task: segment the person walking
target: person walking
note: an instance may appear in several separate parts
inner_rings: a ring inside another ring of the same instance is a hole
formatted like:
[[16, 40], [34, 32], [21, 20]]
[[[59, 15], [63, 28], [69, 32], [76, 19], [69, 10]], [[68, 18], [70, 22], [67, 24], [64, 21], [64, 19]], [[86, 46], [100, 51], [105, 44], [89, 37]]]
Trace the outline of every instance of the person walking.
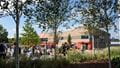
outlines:
[[5, 48], [4, 44], [0, 44], [0, 58], [1, 58], [5, 59], [6, 55], [6, 46]]
[[66, 41], [65, 43], [61, 45], [64, 45], [62, 47], [63, 51], [62, 52], [65, 57], [66, 55], [67, 45]]

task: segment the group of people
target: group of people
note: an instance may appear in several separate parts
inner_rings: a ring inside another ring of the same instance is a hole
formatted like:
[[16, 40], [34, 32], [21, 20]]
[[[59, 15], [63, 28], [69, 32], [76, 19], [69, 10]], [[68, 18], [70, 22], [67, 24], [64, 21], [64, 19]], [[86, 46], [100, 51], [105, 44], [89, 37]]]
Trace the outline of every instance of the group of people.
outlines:
[[51, 47], [41, 46], [37, 45], [39, 46], [26, 47], [22, 49], [22, 51], [23, 49], [22, 54], [24, 54], [29, 57], [37, 56], [41, 57], [39, 56], [46, 55], [53, 55], [54, 50], [55, 49]]
[[[28, 57], [32, 57], [37, 56], [39, 57], [43, 55], [49, 55], [53, 56], [55, 53], [55, 47], [45, 46], [35, 45], [37, 46], [27, 47], [19, 47], [19, 54], [24, 55]], [[0, 45], [0, 58], [13, 57], [15, 57], [16, 51], [16, 47], [15, 49], [16, 45], [15, 43], [12, 45], [10, 45], [2, 43]], [[67, 51], [70, 47], [66, 42], [65, 43], [64, 42], [60, 48], [57, 49], [59, 49], [59, 53], [63, 54], [65, 56], [67, 52]]]
[[[0, 43], [0, 58], [6, 59], [4, 58], [9, 57], [15, 56], [16, 50], [15, 51], [16, 47], [15, 49], [16, 45], [15, 43], [11, 46], [5, 43]], [[21, 50], [20, 46], [19, 49], [19, 55], [21, 51]]]
[[[55, 53], [54, 49], [55, 51], [54, 47], [43, 46], [37, 45], [36, 46], [28, 47], [21, 47], [17, 48], [19, 49], [19, 54], [22, 55], [29, 57], [33, 57], [38, 56], [36, 57], [40, 56], [39, 57], [43, 55], [54, 55], [54, 51]], [[9, 45], [4, 43], [0, 43], [0, 58], [4, 58], [9, 57], [7, 58], [14, 57], [15, 57], [16, 51], [16, 44], [14, 43], [13, 45]]]

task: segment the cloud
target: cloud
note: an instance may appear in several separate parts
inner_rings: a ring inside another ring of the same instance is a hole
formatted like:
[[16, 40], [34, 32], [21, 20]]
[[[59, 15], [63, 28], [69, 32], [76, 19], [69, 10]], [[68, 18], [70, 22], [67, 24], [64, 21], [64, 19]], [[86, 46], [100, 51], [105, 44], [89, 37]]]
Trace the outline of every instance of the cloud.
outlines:
[[[11, 30], [8, 30], [8, 38], [14, 38], [16, 33], [16, 28], [12, 28]], [[19, 28], [19, 35], [20, 37], [22, 32], [23, 33], [24, 32], [22, 28]]]
[[6, 30], [8, 31], [8, 38], [14, 38], [15, 36], [15, 32], [16, 32], [15, 28], [10, 29]]

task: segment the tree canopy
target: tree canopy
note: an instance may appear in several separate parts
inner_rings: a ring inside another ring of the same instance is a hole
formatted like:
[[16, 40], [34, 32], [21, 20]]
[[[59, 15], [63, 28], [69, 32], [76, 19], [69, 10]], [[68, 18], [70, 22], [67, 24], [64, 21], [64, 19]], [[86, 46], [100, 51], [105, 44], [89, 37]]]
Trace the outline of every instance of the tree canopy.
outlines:
[[[77, 7], [79, 10], [77, 11], [80, 11], [83, 18], [82, 20], [83, 20], [82, 22], [85, 27], [86, 25], [86, 27], [89, 31], [90, 32], [94, 33], [94, 31], [92, 29], [96, 28], [101, 29], [101, 28], [103, 29], [108, 33], [111, 27], [114, 27], [116, 30], [116, 21], [115, 21], [118, 17], [117, 12], [118, 8], [117, 4], [118, 6], [118, 0], [80, 0]], [[109, 68], [111, 68], [111, 62], [110, 49], [110, 45], [108, 43], [109, 40], [107, 40], [106, 44], [108, 47], [109, 64]]]
[[40, 43], [40, 41], [39, 37], [36, 32], [32, 26], [32, 24], [30, 23], [25, 23], [25, 26], [23, 27], [24, 31], [25, 32], [20, 35], [22, 35], [21, 39], [21, 43], [24, 45], [28, 46], [32, 46], [36, 45]]
[[34, 23], [34, 22], [40, 26], [38, 27], [45, 29], [43, 30], [48, 29], [53, 30], [54, 37], [54, 41], [56, 44], [58, 29], [63, 26], [63, 24], [65, 25], [66, 23], [62, 21], [65, 21], [67, 19], [68, 13], [69, 0], [48, 0], [50, 1], [46, 0], [40, 0], [35, 3], [30, 4], [35, 6], [34, 7], [32, 6], [28, 6], [27, 9], [24, 9], [28, 12], [26, 13], [25, 11], [25, 15], [26, 15], [28, 19], [27, 18], [27, 22], [28, 20]]
[[6, 30], [6, 28], [5, 30], [1, 24], [0, 27], [0, 43], [6, 42], [7, 44], [8, 41], [8, 37], [7, 39], [8, 33]]
[[117, 6], [118, 0], [80, 0], [80, 1], [76, 3], [78, 4], [77, 7], [78, 8], [77, 11], [82, 15], [82, 19], [81, 23], [85, 25], [83, 26], [85, 26], [89, 29], [94, 28], [101, 28], [107, 31], [112, 27], [114, 26], [115, 29], [116, 27], [115, 22], [117, 21], [115, 21], [117, 18]]
[[15, 50], [16, 54], [15, 56], [16, 62], [16, 68], [19, 68], [19, 54], [18, 56], [19, 52], [19, 27], [20, 19], [23, 14], [23, 10], [25, 10], [23, 8], [32, 1], [34, 0], [0, 0], [0, 17], [9, 16], [11, 16], [16, 24], [16, 47], [15, 48], [16, 52]]

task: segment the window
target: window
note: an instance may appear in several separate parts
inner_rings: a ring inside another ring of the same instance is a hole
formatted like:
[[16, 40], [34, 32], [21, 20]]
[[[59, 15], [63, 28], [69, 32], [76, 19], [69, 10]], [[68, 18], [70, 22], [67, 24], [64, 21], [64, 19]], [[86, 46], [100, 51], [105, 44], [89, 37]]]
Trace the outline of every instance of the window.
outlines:
[[48, 41], [48, 38], [42, 38], [39, 40], [44, 41]]
[[87, 44], [86, 46], [85, 44], [83, 47], [84, 50], [87, 50], [88, 48]]
[[83, 50], [87, 50], [88, 48], [88, 44], [86, 43], [84, 43], [82, 47]]
[[87, 35], [81, 35], [81, 39], [88, 39], [90, 37]]

